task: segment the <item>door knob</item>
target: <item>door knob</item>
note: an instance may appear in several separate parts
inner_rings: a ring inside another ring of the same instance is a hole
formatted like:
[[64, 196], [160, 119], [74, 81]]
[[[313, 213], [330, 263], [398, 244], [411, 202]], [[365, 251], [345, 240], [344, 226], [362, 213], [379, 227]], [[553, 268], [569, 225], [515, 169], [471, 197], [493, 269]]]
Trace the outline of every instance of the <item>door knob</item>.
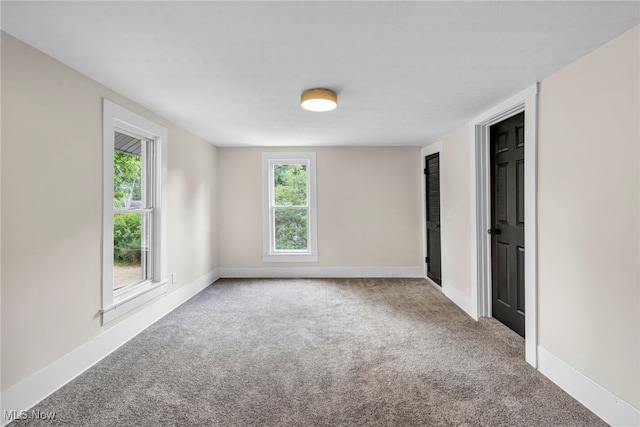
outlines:
[[489, 235], [496, 235], [500, 234], [501, 230], [496, 228], [497, 229], [488, 229], [488, 231], [487, 231]]

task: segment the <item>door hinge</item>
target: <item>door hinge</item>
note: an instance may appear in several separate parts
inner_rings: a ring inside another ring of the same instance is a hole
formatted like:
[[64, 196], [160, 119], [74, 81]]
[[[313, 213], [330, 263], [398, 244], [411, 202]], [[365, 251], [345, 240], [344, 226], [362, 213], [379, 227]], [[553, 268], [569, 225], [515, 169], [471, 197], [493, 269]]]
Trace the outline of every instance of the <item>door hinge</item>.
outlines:
[[429, 261], [428, 257], [425, 257], [425, 263], [428, 263]]
[[423, 171], [426, 176], [427, 173], [427, 169], [425, 168], [424, 167]]

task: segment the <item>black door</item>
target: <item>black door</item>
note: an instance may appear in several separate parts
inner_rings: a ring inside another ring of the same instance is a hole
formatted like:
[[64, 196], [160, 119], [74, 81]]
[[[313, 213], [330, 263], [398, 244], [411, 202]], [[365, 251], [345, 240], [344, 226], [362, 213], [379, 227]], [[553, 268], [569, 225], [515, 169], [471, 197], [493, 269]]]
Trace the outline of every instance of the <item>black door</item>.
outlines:
[[429, 156], [425, 157], [425, 171], [424, 169], [426, 184], [426, 201], [427, 247], [427, 276], [440, 286], [441, 284], [441, 250], [440, 227], [440, 197], [439, 174], [439, 154], [434, 154]]
[[492, 236], [491, 240], [492, 274], [492, 316], [500, 321], [519, 334], [524, 337], [525, 320], [524, 243], [524, 112], [491, 126], [490, 132], [491, 144], [492, 188], [492, 224], [489, 232]]

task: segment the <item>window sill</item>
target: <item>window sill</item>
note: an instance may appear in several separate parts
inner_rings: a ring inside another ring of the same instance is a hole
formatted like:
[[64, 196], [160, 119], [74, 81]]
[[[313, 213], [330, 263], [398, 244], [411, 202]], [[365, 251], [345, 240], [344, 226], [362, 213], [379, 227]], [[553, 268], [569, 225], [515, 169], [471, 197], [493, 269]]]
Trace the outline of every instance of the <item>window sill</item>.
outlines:
[[102, 313], [102, 324], [104, 325], [131, 311], [166, 292], [168, 281], [162, 282], [147, 282], [137, 285], [130, 290], [121, 294], [114, 298], [113, 303], [110, 307], [103, 308]]
[[302, 254], [288, 253], [284, 253], [282, 254], [263, 254], [262, 258], [264, 263], [265, 262], [318, 262], [318, 254], [312, 254], [306, 253]]

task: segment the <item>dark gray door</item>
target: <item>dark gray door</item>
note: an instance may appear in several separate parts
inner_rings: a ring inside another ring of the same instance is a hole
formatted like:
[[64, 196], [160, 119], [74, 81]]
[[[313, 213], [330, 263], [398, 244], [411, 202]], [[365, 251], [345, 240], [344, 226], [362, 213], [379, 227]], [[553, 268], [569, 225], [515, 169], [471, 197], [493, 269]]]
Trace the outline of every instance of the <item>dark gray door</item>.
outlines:
[[519, 334], [524, 337], [525, 320], [524, 243], [524, 144], [524, 112], [496, 124], [490, 128], [491, 148], [492, 184], [492, 225], [488, 231], [491, 235], [492, 279], [492, 316], [500, 321]]
[[425, 157], [425, 160], [426, 200], [427, 248], [427, 276], [440, 286], [441, 284], [441, 248], [440, 225], [440, 195], [439, 172], [439, 153]]

